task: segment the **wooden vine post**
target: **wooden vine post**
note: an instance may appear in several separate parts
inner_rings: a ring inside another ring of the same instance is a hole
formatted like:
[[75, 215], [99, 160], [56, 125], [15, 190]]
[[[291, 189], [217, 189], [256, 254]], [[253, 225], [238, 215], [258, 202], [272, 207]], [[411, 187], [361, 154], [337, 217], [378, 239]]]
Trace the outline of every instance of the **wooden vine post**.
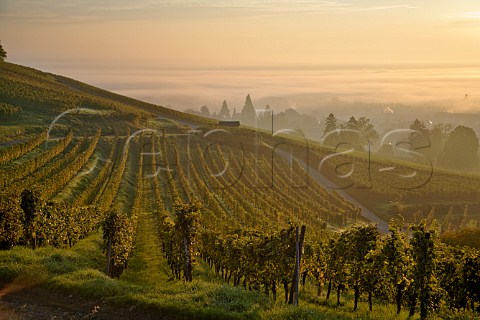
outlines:
[[289, 300], [289, 304], [296, 306], [298, 306], [299, 282], [299, 278], [300, 264], [303, 246], [304, 241], [305, 237], [306, 227], [304, 224], [300, 229], [300, 233], [298, 225], [296, 228], [296, 245], [295, 266], [295, 270], [292, 283]]

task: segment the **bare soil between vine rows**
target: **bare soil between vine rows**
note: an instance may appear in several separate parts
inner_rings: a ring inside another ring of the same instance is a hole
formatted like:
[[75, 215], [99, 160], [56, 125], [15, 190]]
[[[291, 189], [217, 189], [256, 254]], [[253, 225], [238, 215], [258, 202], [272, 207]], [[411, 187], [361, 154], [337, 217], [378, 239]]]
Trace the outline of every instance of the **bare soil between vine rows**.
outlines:
[[[0, 319], [8, 320], [13, 319], [17, 320], [37, 319], [41, 320], [46, 319], [70, 319], [74, 320], [81, 319], [124, 319], [128, 320], [147, 319], [172, 319], [174, 318], [162, 316], [158, 310], [149, 310], [138, 308], [132, 305], [119, 305], [97, 299], [88, 299], [69, 294], [60, 293], [47, 289], [39, 287], [22, 288], [9, 288], [7, 284], [0, 291]], [[9, 292], [5, 292], [7, 288]]]

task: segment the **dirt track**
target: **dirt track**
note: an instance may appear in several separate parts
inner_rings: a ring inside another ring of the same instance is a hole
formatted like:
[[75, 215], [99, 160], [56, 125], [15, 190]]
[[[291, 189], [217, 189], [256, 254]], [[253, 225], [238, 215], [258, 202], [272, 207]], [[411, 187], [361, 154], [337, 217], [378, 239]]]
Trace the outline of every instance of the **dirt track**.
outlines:
[[[368, 220], [376, 224], [378, 229], [381, 233], [385, 234], [389, 232], [388, 223], [374, 213], [354, 198], [344, 189], [340, 188], [310, 165], [309, 165], [299, 158], [294, 158], [304, 170], [308, 172], [310, 177], [312, 178], [318, 183], [323, 186], [328, 190], [332, 188], [332, 186], [336, 188], [334, 190], [344, 198], [349, 201], [353, 204], [361, 209], [361, 215]], [[276, 154], [277, 154], [287, 161], [291, 161], [290, 153], [279, 149], [275, 149]], [[266, 144], [265, 145], [271, 148], [273, 148]]]
[[158, 311], [152, 310], [139, 309], [132, 305], [118, 305], [100, 300], [96, 300], [81, 298], [72, 294], [63, 294], [37, 287], [33, 288], [29, 288], [19, 291], [10, 293], [0, 297], [0, 319], [23, 319], [37, 319], [41, 320], [62, 319], [98, 319], [102, 320], [111, 319], [124, 319], [128, 320], [147, 319], [173, 319], [170, 317], [163, 317]]

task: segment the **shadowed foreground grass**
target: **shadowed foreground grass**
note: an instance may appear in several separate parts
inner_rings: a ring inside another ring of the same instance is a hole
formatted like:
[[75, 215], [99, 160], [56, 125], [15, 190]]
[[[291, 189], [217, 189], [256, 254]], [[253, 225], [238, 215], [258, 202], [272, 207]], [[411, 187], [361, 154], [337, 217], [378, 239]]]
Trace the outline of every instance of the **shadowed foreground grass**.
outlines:
[[[67, 249], [43, 248], [35, 250], [17, 247], [9, 251], [0, 251], [0, 283], [4, 284], [0, 296], [19, 290], [38, 285], [66, 293], [123, 304], [135, 305], [159, 314], [177, 319], [335, 319], [408, 319], [406, 311], [397, 317], [393, 305], [374, 304], [374, 312], [369, 312], [367, 303], [360, 303], [358, 312], [353, 312], [353, 301], [346, 296], [346, 303], [339, 307], [335, 307], [333, 299], [329, 302], [315, 298], [316, 289], [311, 283], [302, 288], [300, 306], [294, 307], [284, 304], [279, 298], [276, 302], [259, 292], [246, 290], [226, 285], [203, 263], [199, 261], [194, 273], [194, 280], [191, 284], [173, 280], [154, 236], [154, 221], [149, 214], [141, 220], [137, 237], [137, 246], [127, 269], [120, 279], [112, 279], [103, 274], [105, 259], [100, 249], [101, 233], [97, 232], [78, 243], [75, 247]], [[458, 315], [440, 315], [436, 318], [463, 319], [474, 319], [472, 315], [463, 313]]]

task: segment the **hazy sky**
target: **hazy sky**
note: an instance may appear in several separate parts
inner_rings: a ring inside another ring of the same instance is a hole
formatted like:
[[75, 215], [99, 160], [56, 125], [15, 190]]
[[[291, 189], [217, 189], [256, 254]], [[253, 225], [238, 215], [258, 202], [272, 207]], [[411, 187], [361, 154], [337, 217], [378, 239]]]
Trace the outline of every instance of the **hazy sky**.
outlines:
[[389, 0], [301, 1], [277, 0], [266, 1], [256, 0], [140, 0], [136, 1], [116, 0], [62, 0], [0, 0], [0, 38], [12, 61], [26, 64], [69, 63], [87, 62], [91, 64], [118, 64], [152, 65], [168, 68], [198, 68], [261, 66], [307, 66], [311, 65], [416, 62], [446, 62], [465, 63], [480, 62], [480, 4], [478, 0]]

